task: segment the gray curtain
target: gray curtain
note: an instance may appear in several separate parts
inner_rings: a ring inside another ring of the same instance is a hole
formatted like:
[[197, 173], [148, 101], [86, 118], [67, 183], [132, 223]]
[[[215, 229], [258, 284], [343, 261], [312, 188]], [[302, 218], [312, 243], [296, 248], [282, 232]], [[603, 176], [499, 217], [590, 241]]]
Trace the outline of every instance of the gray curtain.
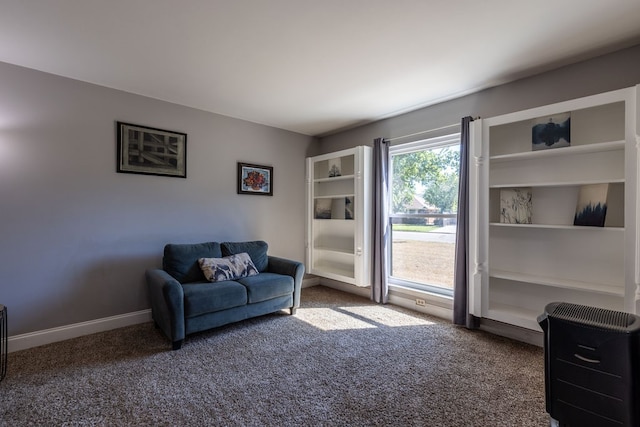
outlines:
[[461, 125], [460, 165], [456, 240], [455, 257], [453, 319], [454, 324], [466, 326], [468, 328], [477, 328], [479, 324], [479, 319], [469, 313], [468, 304], [468, 276], [467, 272], [469, 231], [468, 229], [469, 219], [469, 138], [471, 117], [463, 117]]
[[388, 169], [389, 161], [389, 141], [382, 138], [378, 138], [374, 140], [373, 164], [374, 163], [373, 175], [374, 177], [373, 190], [372, 210], [373, 236], [372, 242], [373, 252], [373, 257], [372, 261], [373, 271], [372, 290], [371, 299], [378, 303], [386, 304], [388, 300], [387, 268], [388, 262], [387, 250], [390, 236], [390, 229], [388, 215], [389, 179]]

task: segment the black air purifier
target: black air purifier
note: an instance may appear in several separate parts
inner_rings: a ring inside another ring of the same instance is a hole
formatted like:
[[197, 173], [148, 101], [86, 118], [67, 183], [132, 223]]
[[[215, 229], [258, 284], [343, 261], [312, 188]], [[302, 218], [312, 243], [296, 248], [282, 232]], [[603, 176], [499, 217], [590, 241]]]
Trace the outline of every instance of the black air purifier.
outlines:
[[561, 302], [547, 304], [544, 313], [537, 319], [544, 332], [546, 409], [550, 416], [552, 426], [573, 427], [640, 427], [640, 317], [632, 314], [592, 307]]

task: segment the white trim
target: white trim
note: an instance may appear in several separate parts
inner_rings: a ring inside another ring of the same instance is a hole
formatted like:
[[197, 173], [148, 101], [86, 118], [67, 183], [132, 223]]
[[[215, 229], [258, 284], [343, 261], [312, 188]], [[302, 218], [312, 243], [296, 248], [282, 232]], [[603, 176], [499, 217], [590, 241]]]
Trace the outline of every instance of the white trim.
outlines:
[[[152, 321], [151, 313], [150, 309], [93, 320], [59, 327], [12, 336], [8, 337], [8, 351], [9, 353], [87, 335], [133, 325]], [[320, 284], [319, 278], [315, 277], [303, 278], [302, 288], [314, 286]]]
[[546, 116], [550, 114], [582, 109], [607, 104], [626, 101], [629, 94], [629, 88], [625, 88], [617, 90], [565, 101], [533, 108], [492, 117], [485, 120], [487, 128], [493, 126], [524, 120], [528, 120], [534, 117]]
[[480, 319], [480, 325], [479, 329], [488, 333], [501, 336], [540, 347], [544, 347], [544, 337], [543, 332], [534, 331], [530, 329], [520, 327], [510, 324], [500, 322], [485, 318]]
[[[452, 296], [443, 295], [397, 285], [389, 284], [389, 303], [404, 307], [412, 310], [431, 315], [450, 321], [453, 319], [453, 300]], [[424, 300], [426, 304], [422, 306], [417, 305], [416, 300], [418, 299]]]
[[322, 277], [319, 282], [320, 285], [334, 289], [371, 299], [371, 287], [360, 287], [344, 282], [326, 278]]
[[[389, 294], [395, 294], [410, 299], [420, 298], [421, 299], [425, 299], [427, 304], [433, 304], [444, 308], [453, 309], [453, 295], [449, 295], [442, 293], [430, 292], [426, 290], [403, 286], [395, 283], [389, 283]], [[452, 289], [451, 293], [453, 293]]]
[[388, 276], [388, 284], [390, 291], [395, 290], [409, 294], [421, 298], [425, 295], [444, 300], [452, 300], [453, 296], [453, 289], [431, 284], [414, 282], [393, 276]]
[[151, 309], [145, 309], [140, 311], [98, 319], [44, 330], [38, 331], [12, 336], [8, 338], [8, 351], [9, 353], [34, 347], [74, 338], [95, 333], [151, 321]]
[[[393, 182], [393, 162], [395, 156], [407, 154], [422, 151], [431, 151], [439, 148], [460, 146], [461, 136], [461, 132], [457, 132], [441, 136], [397, 145], [389, 147], [389, 164], [388, 173], [390, 182]], [[391, 276], [390, 270], [387, 270], [387, 279], [391, 294], [393, 286], [405, 293], [408, 288], [403, 282], [412, 283], [399, 277]], [[453, 214], [411, 214], [406, 217], [420, 217], [424, 218], [437, 217], [458, 218], [458, 213]], [[388, 204], [388, 218], [398, 217], [404, 214], [398, 214], [393, 211], [392, 200], [393, 191], [390, 190]], [[437, 286], [425, 284], [424, 292], [428, 294], [433, 294], [434, 289], [437, 293]], [[388, 241], [386, 255], [387, 260], [391, 259], [391, 254], [393, 243]], [[446, 298], [452, 297], [452, 292], [444, 291], [442, 296]], [[447, 305], [436, 301], [436, 306], [447, 309]], [[443, 318], [444, 311], [437, 315]], [[424, 311], [423, 307], [419, 307], [417, 311]], [[409, 295], [409, 301], [413, 295]]]
[[390, 156], [407, 154], [419, 151], [432, 150], [444, 147], [460, 145], [461, 132], [457, 132], [441, 136], [395, 145], [389, 147], [389, 152]]
[[390, 138], [387, 140], [391, 141], [408, 138], [428, 133], [433, 133], [438, 131], [455, 127], [460, 127], [461, 123], [456, 123], [448, 125], [447, 125], [436, 128], [426, 130], [406, 135], [398, 136]]
[[420, 306], [416, 305], [415, 299], [410, 299], [406, 298], [406, 295], [401, 296], [390, 292], [389, 297], [389, 303], [398, 306], [405, 308], [437, 317], [451, 322], [453, 317], [453, 309], [442, 307], [431, 303], [427, 299], [427, 304], [424, 306]]
[[301, 288], [305, 288], [315, 286], [320, 284], [320, 280], [319, 277], [312, 277], [304, 278], [302, 282]]

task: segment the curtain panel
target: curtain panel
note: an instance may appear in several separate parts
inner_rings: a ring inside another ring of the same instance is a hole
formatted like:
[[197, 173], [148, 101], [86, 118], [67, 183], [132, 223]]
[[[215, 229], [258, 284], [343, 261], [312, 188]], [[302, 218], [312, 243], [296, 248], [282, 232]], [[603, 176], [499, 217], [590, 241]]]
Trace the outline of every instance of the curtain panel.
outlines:
[[388, 301], [388, 284], [387, 280], [388, 270], [388, 249], [390, 233], [389, 217], [388, 212], [389, 188], [389, 149], [390, 141], [382, 138], [375, 138], [374, 143], [373, 159], [374, 167], [373, 198], [372, 221], [373, 225], [372, 248], [372, 263], [373, 269], [372, 290], [371, 299], [377, 303], [386, 304]]
[[456, 240], [455, 257], [454, 284], [453, 319], [453, 324], [462, 325], [471, 329], [479, 327], [479, 319], [469, 313], [468, 302], [469, 289], [468, 286], [468, 271], [467, 266], [468, 262], [469, 226], [469, 155], [470, 123], [473, 119], [470, 117], [465, 117], [461, 119], [460, 164]]

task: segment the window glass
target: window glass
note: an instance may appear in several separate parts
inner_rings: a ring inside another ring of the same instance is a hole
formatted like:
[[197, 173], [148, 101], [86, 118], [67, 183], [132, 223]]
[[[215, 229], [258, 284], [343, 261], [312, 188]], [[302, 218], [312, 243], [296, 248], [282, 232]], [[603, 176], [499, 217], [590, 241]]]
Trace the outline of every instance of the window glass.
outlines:
[[459, 151], [460, 135], [456, 134], [392, 147], [390, 149], [390, 181], [392, 185], [390, 201], [390, 221], [392, 225], [392, 236], [390, 248], [390, 275], [389, 282], [446, 294], [452, 294], [453, 284], [458, 198]]

